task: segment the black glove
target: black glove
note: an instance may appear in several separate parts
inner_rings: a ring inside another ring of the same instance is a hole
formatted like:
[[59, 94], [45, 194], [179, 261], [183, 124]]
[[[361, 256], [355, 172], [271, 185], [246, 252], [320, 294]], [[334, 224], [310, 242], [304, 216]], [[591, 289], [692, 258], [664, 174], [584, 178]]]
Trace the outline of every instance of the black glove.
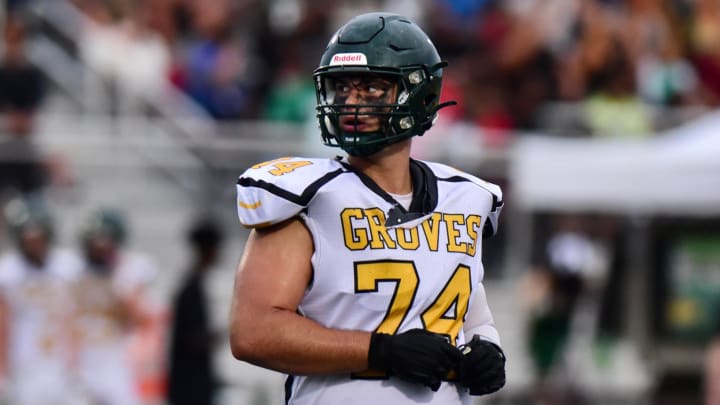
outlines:
[[468, 343], [460, 347], [460, 351], [464, 354], [464, 359], [461, 367], [458, 373], [458, 378], [461, 384], [469, 389], [470, 395], [483, 395], [492, 393], [497, 391], [504, 386], [506, 381], [505, 370], [505, 365], [506, 359], [503, 350], [493, 343], [481, 339], [476, 334]]
[[442, 381], [450, 371], [457, 368], [463, 361], [463, 356], [457, 348], [448, 343], [447, 339], [440, 335], [432, 333], [422, 329], [414, 329], [395, 335], [373, 333], [371, 338], [368, 357], [369, 367], [372, 369], [385, 371], [389, 374], [408, 381], [422, 384], [429, 387], [434, 391], [438, 390]]

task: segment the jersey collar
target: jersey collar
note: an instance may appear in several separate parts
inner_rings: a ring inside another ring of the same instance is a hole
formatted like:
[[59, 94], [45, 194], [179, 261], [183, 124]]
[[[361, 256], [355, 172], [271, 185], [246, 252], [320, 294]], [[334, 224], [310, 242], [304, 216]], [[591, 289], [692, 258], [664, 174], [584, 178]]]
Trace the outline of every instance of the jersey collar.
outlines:
[[430, 168], [424, 162], [413, 159], [410, 159], [410, 171], [413, 188], [413, 195], [409, 210], [407, 210], [400, 204], [388, 193], [378, 186], [371, 178], [352, 166], [346, 161], [338, 157], [338, 161], [349, 171], [354, 173], [370, 190], [393, 206], [387, 213], [385, 226], [390, 227], [406, 223], [425, 216], [433, 212], [437, 205], [438, 200], [437, 183], [437, 178]]

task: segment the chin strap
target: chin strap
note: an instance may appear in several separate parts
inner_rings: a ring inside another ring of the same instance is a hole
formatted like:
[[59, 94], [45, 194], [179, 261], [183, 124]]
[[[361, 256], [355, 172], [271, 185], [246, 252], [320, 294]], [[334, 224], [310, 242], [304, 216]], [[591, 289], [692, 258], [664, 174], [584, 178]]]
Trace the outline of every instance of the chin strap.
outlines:
[[[448, 64], [446, 61], [442, 61], [438, 63], [429, 67], [428, 68], [429, 73], [432, 74], [431, 72], [435, 72], [440, 69], [444, 68], [448, 66]], [[434, 109], [433, 114], [433, 115], [443, 108], [455, 105], [457, 105], [457, 101], [448, 101], [446, 102], [438, 104]]]
[[[448, 101], [437, 105], [433, 110], [432, 115], [434, 118], [426, 121], [422, 125], [423, 130], [426, 131], [430, 129], [433, 125], [437, 117], [437, 113], [440, 109], [451, 106], [457, 105], [457, 101]], [[421, 135], [423, 134], [418, 134]]]
[[448, 62], [445, 61], [441, 61], [436, 64], [428, 67], [429, 72], [434, 72], [437, 70], [444, 68], [448, 66]]
[[453, 106], [459, 104], [455, 101], [448, 101], [437, 105], [434, 110], [433, 113], [437, 113], [440, 109], [451, 106]]

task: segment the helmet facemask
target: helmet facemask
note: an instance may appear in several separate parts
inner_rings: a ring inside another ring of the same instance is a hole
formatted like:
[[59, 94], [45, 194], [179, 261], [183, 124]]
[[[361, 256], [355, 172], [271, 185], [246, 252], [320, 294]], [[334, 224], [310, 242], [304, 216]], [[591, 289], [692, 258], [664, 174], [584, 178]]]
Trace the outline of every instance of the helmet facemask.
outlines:
[[[338, 147], [355, 156], [367, 156], [377, 152], [386, 146], [423, 133], [431, 126], [438, 109], [444, 107], [438, 105], [439, 92], [427, 68], [420, 65], [401, 69], [396, 69], [365, 67], [361, 70], [345, 69], [318, 69], [315, 74], [315, 84], [318, 101], [317, 114], [323, 141], [326, 145]], [[353, 100], [351, 104], [347, 102], [351, 96]], [[369, 125], [379, 121], [378, 125]]]
[[[442, 70], [447, 64], [441, 60], [432, 42], [416, 24], [404, 17], [396, 14], [379, 12], [363, 14], [355, 17], [339, 29], [331, 39], [314, 74], [314, 80], [317, 98], [317, 115], [323, 141], [326, 145], [338, 147], [355, 156], [367, 156], [377, 152], [389, 145], [411, 137], [423, 135], [434, 123], [439, 109], [456, 103], [439, 103], [442, 79]], [[351, 102], [346, 102], [337, 96], [336, 81], [341, 77], [378, 78], [389, 81], [395, 86], [392, 99], [366, 100], [361, 97]], [[377, 122], [376, 117], [382, 124], [378, 126], [368, 124]]]

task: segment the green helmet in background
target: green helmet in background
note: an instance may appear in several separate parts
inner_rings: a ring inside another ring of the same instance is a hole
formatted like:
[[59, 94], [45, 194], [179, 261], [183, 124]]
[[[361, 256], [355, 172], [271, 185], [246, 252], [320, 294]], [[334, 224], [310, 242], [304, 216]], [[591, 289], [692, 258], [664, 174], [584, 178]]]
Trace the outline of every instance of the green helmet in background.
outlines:
[[9, 234], [16, 247], [24, 259], [36, 266], [41, 267], [45, 265], [54, 237], [54, 221], [44, 205], [35, 201], [20, 198], [16, 198], [9, 201], [3, 208], [3, 212]]
[[3, 213], [11, 239], [16, 242], [19, 242], [24, 232], [31, 229], [36, 229], [42, 232], [50, 240], [54, 237], [54, 221], [47, 209], [43, 206], [21, 198], [14, 198], [7, 203], [3, 208]]
[[[353, 18], [333, 35], [313, 76], [317, 95], [317, 115], [324, 145], [339, 147], [354, 156], [367, 156], [377, 152], [389, 145], [417, 135], [423, 135], [434, 123], [438, 110], [456, 102], [439, 103], [442, 79], [442, 69], [445, 65], [432, 42], [419, 26], [403, 16], [387, 13], [368, 13]], [[335, 98], [334, 79], [343, 76], [376, 76], [391, 80], [398, 85], [397, 98], [388, 104], [342, 104]], [[372, 115], [381, 116], [383, 124], [380, 130], [373, 132], [343, 132], [339, 117], [350, 115]]]
[[81, 230], [81, 238], [84, 246], [93, 238], [101, 236], [106, 237], [113, 241], [117, 246], [124, 245], [127, 235], [127, 227], [125, 217], [118, 211], [113, 209], [103, 208], [94, 211], [89, 215]]
[[120, 250], [126, 239], [127, 235], [126, 222], [124, 217], [120, 212], [113, 209], [101, 208], [91, 212], [80, 230], [80, 240], [84, 255], [88, 264], [88, 268], [97, 274], [104, 275], [109, 275], [117, 264]]

